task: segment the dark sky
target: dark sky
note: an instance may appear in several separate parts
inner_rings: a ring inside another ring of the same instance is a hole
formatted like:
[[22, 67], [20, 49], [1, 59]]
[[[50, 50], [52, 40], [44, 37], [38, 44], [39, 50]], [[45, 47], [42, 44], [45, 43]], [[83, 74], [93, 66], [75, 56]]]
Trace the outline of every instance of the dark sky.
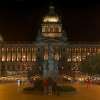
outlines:
[[[46, 14], [48, 12], [48, 8], [51, 0], [17, 0], [12, 2], [10, 2], [10, 0], [7, 2], [4, 0], [2, 1], [4, 2], [0, 2], [0, 35], [1, 33], [5, 41], [34, 41], [35, 38], [38, 31], [38, 30], [42, 16]], [[71, 41], [91, 41], [89, 42], [96, 41], [100, 41], [100, 4], [94, 1], [82, 0], [78, 1], [80, 0], [52, 0], [53, 1], [56, 8], [56, 10], [58, 13], [58, 15], [61, 15], [63, 19], [63, 25], [67, 33], [68, 40]]]

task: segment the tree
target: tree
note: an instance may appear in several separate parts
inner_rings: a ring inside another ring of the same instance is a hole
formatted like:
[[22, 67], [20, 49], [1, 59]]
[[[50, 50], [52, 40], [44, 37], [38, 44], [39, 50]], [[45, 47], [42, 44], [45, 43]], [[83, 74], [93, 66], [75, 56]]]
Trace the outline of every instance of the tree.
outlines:
[[85, 61], [80, 64], [80, 71], [86, 74], [100, 74], [100, 54], [95, 54], [97, 55], [89, 56], [88, 61]]
[[6, 76], [7, 72], [6, 74], [6, 69], [4, 65], [2, 63], [1, 72], [1, 76]]
[[33, 73], [32, 69], [28, 69], [27, 72], [27, 76], [29, 81], [32, 77], [33, 75]]

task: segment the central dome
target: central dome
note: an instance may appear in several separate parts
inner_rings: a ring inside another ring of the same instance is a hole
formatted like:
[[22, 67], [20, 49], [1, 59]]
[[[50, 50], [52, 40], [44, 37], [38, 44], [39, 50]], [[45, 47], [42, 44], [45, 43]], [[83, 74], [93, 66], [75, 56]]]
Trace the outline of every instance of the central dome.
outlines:
[[50, 6], [49, 8], [49, 12], [42, 18], [42, 21], [41, 26], [39, 31], [39, 35], [37, 39], [39, 41], [47, 41], [45, 42], [49, 41], [54, 42], [56, 41], [59, 42], [66, 41], [67, 40], [65, 35], [65, 31], [63, 30], [61, 17], [59, 16], [58, 15], [55, 11], [55, 10], [54, 6]]

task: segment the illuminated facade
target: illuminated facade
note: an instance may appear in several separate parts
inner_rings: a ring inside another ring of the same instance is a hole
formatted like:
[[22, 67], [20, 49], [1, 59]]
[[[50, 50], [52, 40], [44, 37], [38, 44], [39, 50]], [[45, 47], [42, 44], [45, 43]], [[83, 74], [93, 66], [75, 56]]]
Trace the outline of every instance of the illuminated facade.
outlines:
[[51, 6], [50, 9], [49, 13], [44, 17], [43, 16], [42, 22], [38, 35], [37, 40], [33, 43], [27, 43], [29, 42], [21, 43], [8, 43], [4, 42], [2, 38], [0, 38], [1, 42], [0, 43], [0, 74], [1, 76], [10, 75], [20, 75], [18, 74], [25, 75], [28, 68], [31, 68], [35, 74], [43, 74], [43, 68], [44, 64], [48, 61], [49, 57], [48, 52], [49, 48], [49, 44], [52, 48], [52, 53], [50, 54], [52, 57], [53, 61], [57, 64], [58, 71], [60, 74], [60, 70], [61, 71], [65, 73], [67, 72], [67, 66], [71, 66], [71, 70], [78, 70], [78, 65], [79, 67], [80, 62], [85, 61], [83, 60], [88, 61], [88, 57], [97, 53], [100, 53], [100, 44], [94, 43], [88, 44], [90, 43], [84, 44], [86, 43], [80, 44], [71, 43], [67, 41], [67, 37], [65, 32], [63, 29], [62, 25], [61, 18], [56, 14], [53, 6]]

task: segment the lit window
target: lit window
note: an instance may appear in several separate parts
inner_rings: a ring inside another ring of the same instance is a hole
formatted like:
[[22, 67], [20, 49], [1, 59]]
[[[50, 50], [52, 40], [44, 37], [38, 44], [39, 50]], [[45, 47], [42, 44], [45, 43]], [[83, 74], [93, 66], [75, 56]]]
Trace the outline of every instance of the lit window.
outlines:
[[71, 62], [71, 58], [68, 58], [67, 61], [70, 62]]
[[4, 56], [2, 57], [2, 61], [5, 61], [6, 60]]

